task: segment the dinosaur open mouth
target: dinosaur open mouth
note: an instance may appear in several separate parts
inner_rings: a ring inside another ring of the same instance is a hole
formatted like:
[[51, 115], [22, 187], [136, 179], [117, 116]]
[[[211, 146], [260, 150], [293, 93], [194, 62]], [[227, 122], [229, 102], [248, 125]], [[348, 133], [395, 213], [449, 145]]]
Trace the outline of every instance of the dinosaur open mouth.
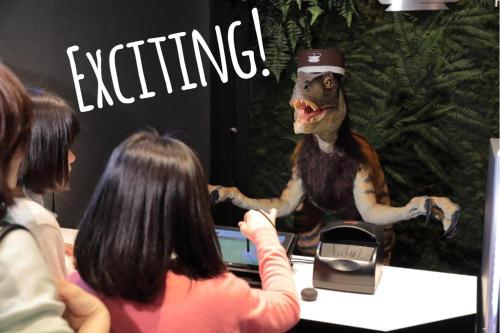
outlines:
[[290, 104], [294, 107], [295, 111], [295, 121], [303, 123], [312, 123], [317, 122], [321, 120], [325, 114], [325, 110], [317, 106], [312, 102], [307, 100], [293, 100]]

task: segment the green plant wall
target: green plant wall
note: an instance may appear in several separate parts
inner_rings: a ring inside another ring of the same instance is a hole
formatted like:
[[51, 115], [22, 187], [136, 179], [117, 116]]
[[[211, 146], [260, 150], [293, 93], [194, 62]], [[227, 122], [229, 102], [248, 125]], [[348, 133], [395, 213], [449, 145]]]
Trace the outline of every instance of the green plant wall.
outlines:
[[[297, 139], [293, 134], [293, 114], [288, 102], [292, 91], [296, 69], [294, 57], [297, 49], [337, 46], [346, 53], [346, 75], [344, 84], [349, 104], [349, 113], [355, 129], [367, 137], [378, 152], [388, 181], [393, 205], [404, 205], [412, 196], [427, 195], [448, 196], [463, 207], [457, 236], [450, 240], [441, 240], [442, 228], [437, 221], [426, 229], [421, 218], [396, 225], [397, 240], [392, 265], [460, 273], [477, 274], [480, 266], [489, 138], [498, 136], [498, 66], [498, 11], [490, 1], [463, 0], [449, 5], [449, 11], [390, 13], [377, 1], [322, 1], [274, 0], [256, 2], [262, 21], [266, 52], [266, 64], [275, 76], [252, 81], [252, 112], [250, 116], [251, 195], [257, 197], [278, 196], [290, 176], [289, 158]], [[292, 222], [287, 218], [282, 225]]]

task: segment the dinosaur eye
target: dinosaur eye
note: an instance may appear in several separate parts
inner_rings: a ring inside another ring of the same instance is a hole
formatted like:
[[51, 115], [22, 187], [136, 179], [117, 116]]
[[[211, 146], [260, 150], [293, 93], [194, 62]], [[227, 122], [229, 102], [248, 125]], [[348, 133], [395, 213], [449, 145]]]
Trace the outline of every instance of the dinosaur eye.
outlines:
[[323, 82], [323, 87], [326, 89], [331, 89], [333, 86], [333, 82], [331, 78], [325, 78]]

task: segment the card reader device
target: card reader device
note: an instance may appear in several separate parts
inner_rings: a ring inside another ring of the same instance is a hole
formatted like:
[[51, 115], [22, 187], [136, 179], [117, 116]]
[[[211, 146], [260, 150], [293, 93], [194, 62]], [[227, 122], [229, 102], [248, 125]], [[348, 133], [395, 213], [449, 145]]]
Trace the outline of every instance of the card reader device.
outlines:
[[313, 287], [348, 292], [374, 294], [382, 274], [383, 260], [383, 240], [382, 231], [379, 227], [360, 221], [337, 221], [329, 224], [320, 231], [320, 240], [315, 255], [313, 275]]

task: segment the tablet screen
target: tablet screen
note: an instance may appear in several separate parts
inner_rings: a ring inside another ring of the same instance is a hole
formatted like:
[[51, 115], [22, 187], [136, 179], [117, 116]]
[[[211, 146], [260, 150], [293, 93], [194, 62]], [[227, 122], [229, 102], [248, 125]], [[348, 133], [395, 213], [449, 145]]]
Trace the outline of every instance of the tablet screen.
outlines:
[[[247, 244], [246, 237], [241, 234], [238, 228], [222, 227], [217, 226], [215, 229], [220, 245], [224, 262], [230, 266], [258, 266], [258, 262], [255, 245], [251, 241], [250, 243], [249, 251], [247, 251]], [[278, 238], [280, 242], [285, 248], [286, 251], [290, 245], [293, 234], [278, 233]]]

